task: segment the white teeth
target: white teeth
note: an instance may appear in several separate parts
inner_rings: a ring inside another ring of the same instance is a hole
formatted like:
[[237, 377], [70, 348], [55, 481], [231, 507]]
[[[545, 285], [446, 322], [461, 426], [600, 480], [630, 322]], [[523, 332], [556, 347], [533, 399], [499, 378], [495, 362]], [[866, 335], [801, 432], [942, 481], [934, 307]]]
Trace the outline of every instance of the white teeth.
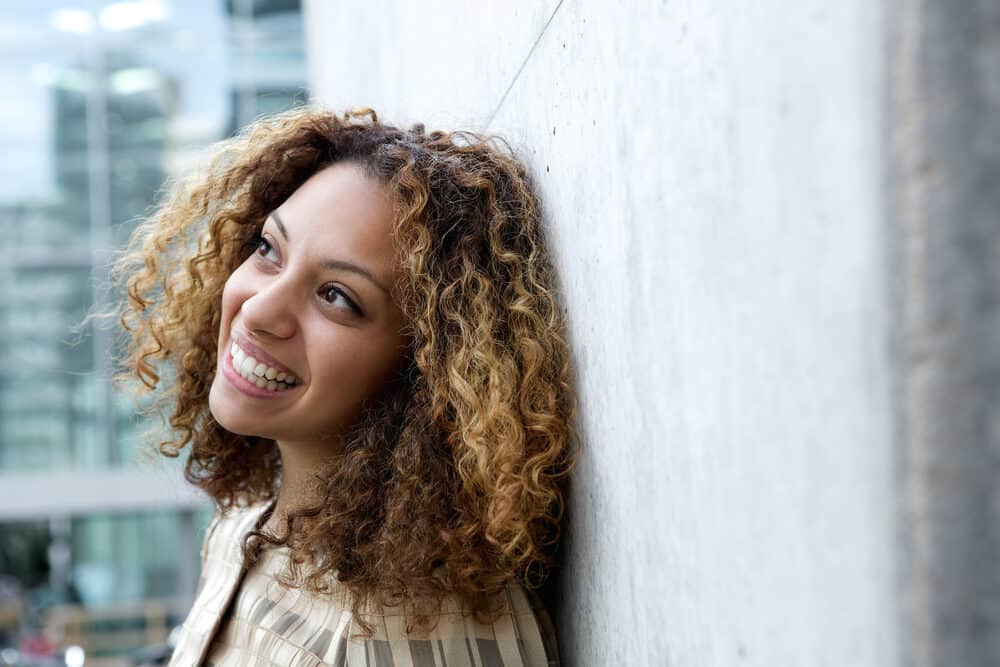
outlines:
[[256, 360], [252, 357], [246, 356], [241, 363], [239, 370], [246, 374], [252, 373], [256, 365]]
[[281, 391], [288, 388], [297, 382], [295, 377], [287, 373], [271, 367], [247, 354], [239, 347], [237, 343], [233, 342], [230, 349], [233, 360], [233, 366], [236, 371], [251, 383], [261, 388], [266, 388], [270, 391]]

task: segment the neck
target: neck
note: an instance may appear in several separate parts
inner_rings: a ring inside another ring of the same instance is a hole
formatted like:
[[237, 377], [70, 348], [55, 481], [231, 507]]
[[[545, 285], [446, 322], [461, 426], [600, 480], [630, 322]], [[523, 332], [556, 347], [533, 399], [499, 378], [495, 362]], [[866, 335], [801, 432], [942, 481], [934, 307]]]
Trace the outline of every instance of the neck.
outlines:
[[318, 500], [317, 475], [329, 461], [332, 449], [329, 443], [307, 443], [283, 441], [277, 441], [282, 463], [276, 501], [270, 517], [262, 528], [279, 537], [284, 537], [286, 516], [290, 513]]

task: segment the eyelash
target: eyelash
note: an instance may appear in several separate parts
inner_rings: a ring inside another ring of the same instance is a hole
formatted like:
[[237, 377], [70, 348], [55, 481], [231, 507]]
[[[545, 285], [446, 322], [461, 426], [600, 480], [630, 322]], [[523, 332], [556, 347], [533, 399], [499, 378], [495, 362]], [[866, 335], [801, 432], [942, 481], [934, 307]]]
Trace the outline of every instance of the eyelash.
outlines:
[[[345, 301], [354, 313], [359, 316], [363, 316], [363, 312], [344, 291], [334, 285], [325, 285], [318, 291], [325, 295], [332, 291], [340, 295]], [[266, 243], [269, 248], [273, 249], [271, 242], [259, 232], [255, 232], [247, 244], [253, 249], [253, 254], [261, 258], [266, 260], [265, 256], [260, 254], [261, 245]], [[327, 300], [327, 303], [333, 303]]]

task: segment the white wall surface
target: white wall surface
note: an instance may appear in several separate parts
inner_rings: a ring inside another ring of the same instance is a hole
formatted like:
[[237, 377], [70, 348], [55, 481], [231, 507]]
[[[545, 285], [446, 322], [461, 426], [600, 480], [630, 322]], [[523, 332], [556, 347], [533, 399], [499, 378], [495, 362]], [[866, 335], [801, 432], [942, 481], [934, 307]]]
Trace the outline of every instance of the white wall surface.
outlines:
[[582, 398], [583, 457], [574, 483], [557, 620], [563, 665], [798, 666], [882, 666], [896, 663], [891, 432], [881, 174], [882, 21], [877, 5], [863, 0], [744, 3], [715, 0], [615, 3], [590, 0], [501, 3], [313, 0], [305, 4], [313, 93], [333, 109], [371, 105], [389, 122], [425, 121], [429, 129], [489, 129], [514, 139], [539, 179], [570, 318]]

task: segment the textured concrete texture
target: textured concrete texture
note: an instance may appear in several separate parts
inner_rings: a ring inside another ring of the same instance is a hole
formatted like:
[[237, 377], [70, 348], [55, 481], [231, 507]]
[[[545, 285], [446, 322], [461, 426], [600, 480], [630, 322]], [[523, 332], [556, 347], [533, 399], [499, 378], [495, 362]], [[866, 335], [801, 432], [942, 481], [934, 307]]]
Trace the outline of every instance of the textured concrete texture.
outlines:
[[[372, 106], [388, 121], [499, 132], [519, 147], [539, 180], [570, 321], [580, 381], [583, 455], [570, 498], [562, 565], [548, 588], [565, 665], [996, 665], [997, 607], [997, 410], [997, 298], [997, 35], [997, 5], [951, 9], [944, 0], [730, 3], [716, 0], [610, 3], [592, 0], [509, 3], [311, 1], [305, 4], [314, 96], [331, 107]], [[950, 46], [942, 55], [931, 47], [942, 38]]]

